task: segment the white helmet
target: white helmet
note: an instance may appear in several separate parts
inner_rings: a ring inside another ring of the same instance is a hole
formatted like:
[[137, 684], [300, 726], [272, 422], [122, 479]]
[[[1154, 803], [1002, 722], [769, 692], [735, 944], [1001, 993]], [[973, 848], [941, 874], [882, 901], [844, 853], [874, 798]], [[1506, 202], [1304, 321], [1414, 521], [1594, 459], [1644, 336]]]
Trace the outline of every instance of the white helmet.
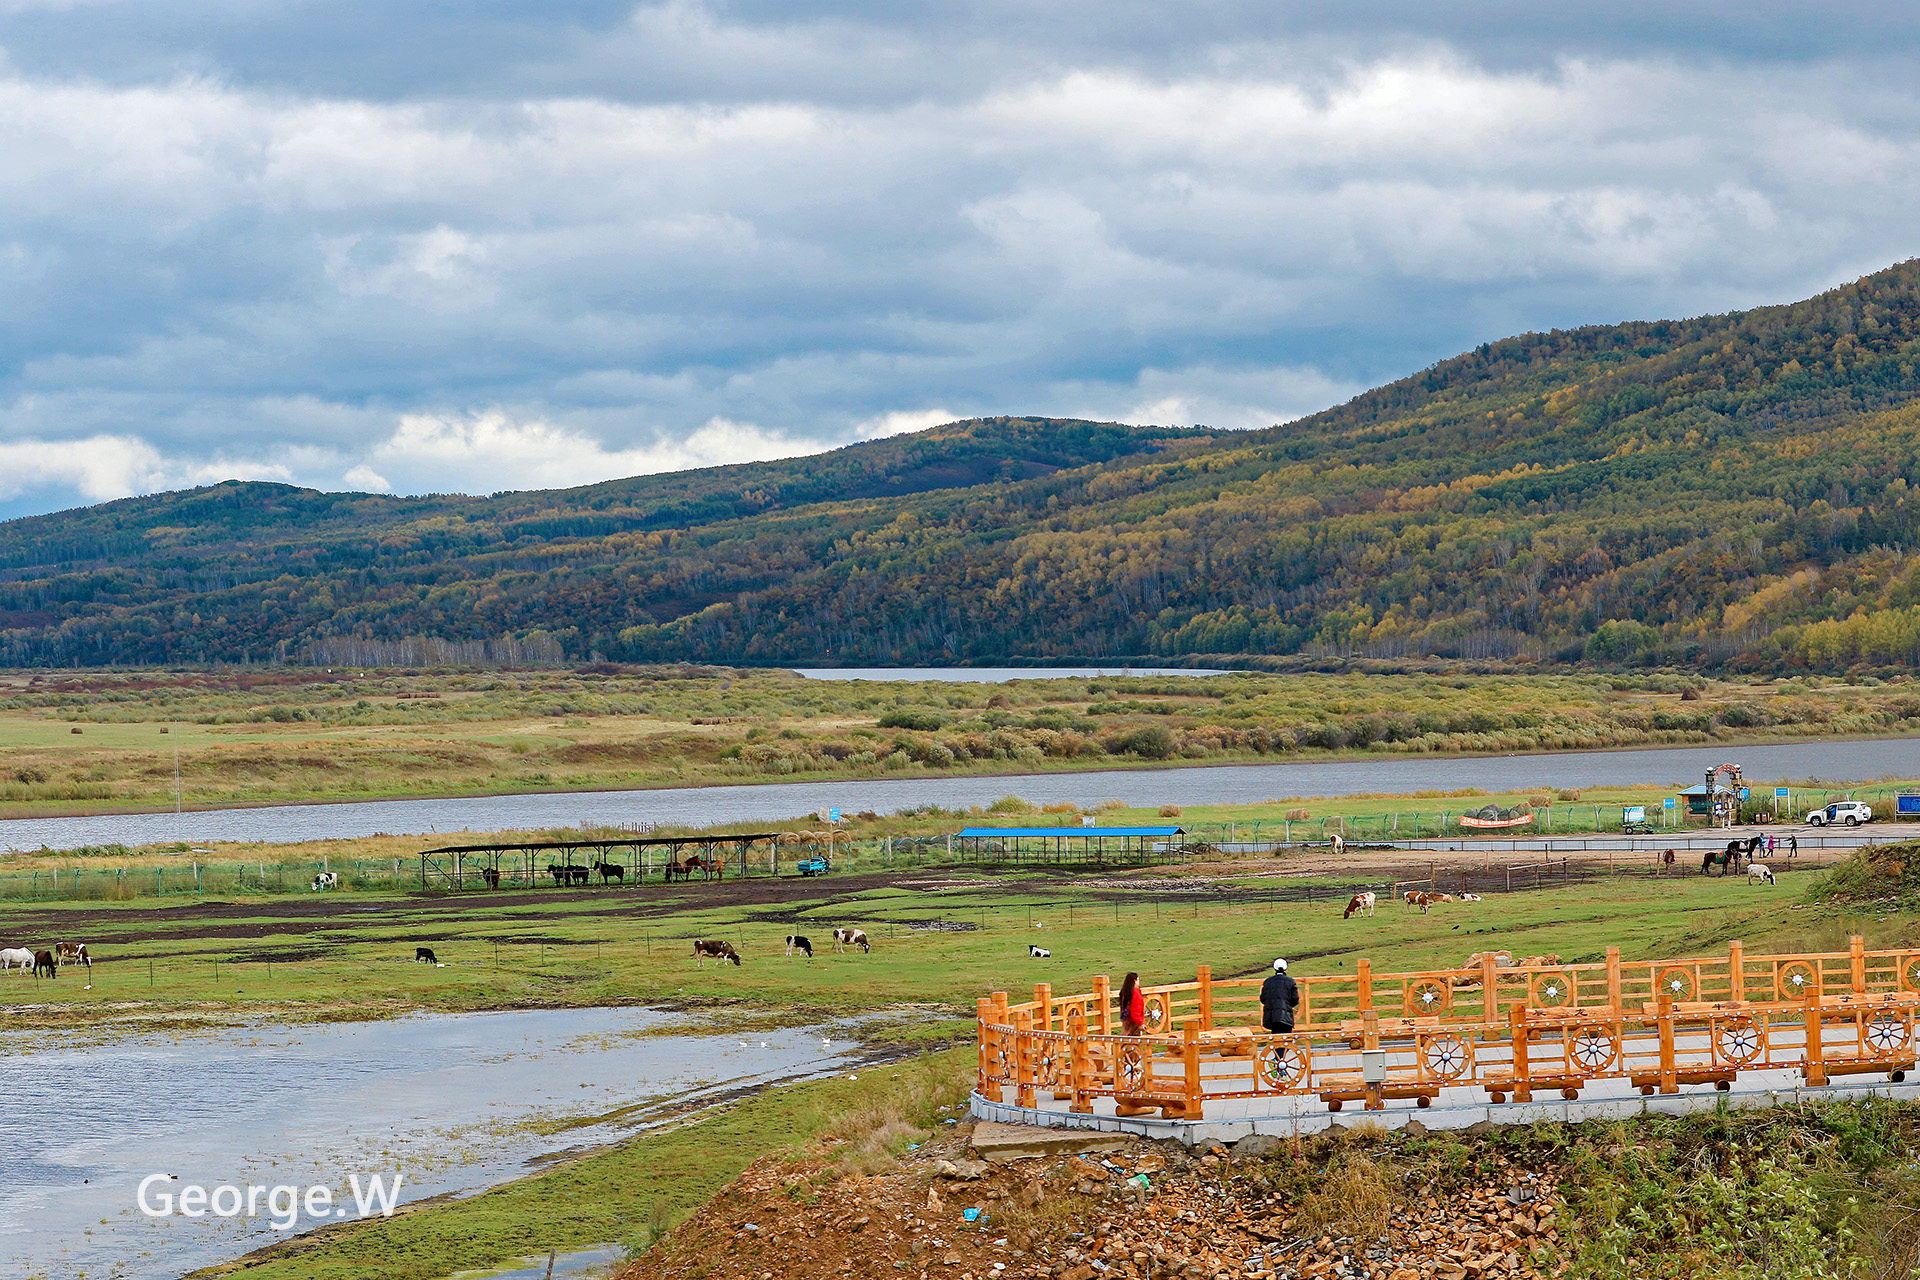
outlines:
[[1287, 971], [1288, 967], [1288, 962], [1282, 958], [1276, 958], [1273, 963], [1273, 968], [1276, 972], [1283, 973]]

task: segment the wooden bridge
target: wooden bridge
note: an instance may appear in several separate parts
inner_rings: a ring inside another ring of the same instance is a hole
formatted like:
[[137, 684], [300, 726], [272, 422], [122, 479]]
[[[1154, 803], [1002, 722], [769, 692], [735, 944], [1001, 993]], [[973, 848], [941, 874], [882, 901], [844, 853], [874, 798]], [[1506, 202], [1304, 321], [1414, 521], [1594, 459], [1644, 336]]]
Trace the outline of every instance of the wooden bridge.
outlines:
[[984, 1099], [1035, 1108], [1043, 1095], [1074, 1113], [1094, 1114], [1099, 1100], [1122, 1116], [1156, 1109], [1169, 1119], [1199, 1120], [1212, 1101], [1317, 1098], [1334, 1111], [1353, 1101], [1375, 1110], [1395, 1099], [1427, 1107], [1444, 1090], [1482, 1090], [1491, 1102], [1529, 1102], [1542, 1090], [1570, 1099], [1601, 1083], [1653, 1095], [1703, 1083], [1727, 1090], [1742, 1073], [1791, 1071], [1812, 1086], [1846, 1075], [1878, 1074], [1901, 1080], [1915, 1065], [1915, 1013], [1920, 1004], [1920, 951], [1871, 951], [1856, 937], [1846, 952], [1749, 956], [1737, 941], [1722, 956], [1626, 962], [1611, 948], [1604, 962], [1502, 968], [1491, 958], [1469, 968], [1376, 974], [1364, 958], [1353, 975], [1302, 977], [1295, 1032], [1274, 1035], [1261, 1029], [1258, 978], [1216, 981], [1203, 966], [1194, 981], [1145, 987], [1146, 1023], [1141, 1036], [1121, 1035], [1110, 981], [1099, 975], [1085, 994], [1057, 996], [1041, 983], [1027, 1002], [1010, 1003], [1006, 992], [978, 1002], [979, 1094]]

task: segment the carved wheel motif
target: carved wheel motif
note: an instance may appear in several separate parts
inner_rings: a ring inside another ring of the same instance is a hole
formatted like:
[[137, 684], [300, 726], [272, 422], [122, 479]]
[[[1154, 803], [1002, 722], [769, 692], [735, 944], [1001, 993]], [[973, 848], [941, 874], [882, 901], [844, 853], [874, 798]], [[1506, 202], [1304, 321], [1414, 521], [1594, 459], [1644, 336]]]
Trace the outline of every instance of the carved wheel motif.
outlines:
[[1284, 1043], [1270, 1043], [1259, 1050], [1256, 1068], [1259, 1080], [1267, 1087], [1277, 1090], [1295, 1089], [1304, 1085], [1308, 1075], [1308, 1059], [1305, 1050], [1299, 1045]]
[[1420, 1046], [1422, 1061], [1428, 1075], [1440, 1080], [1451, 1081], [1464, 1075], [1473, 1062], [1471, 1043], [1462, 1037], [1448, 1032], [1421, 1037]]
[[1920, 992], [1920, 953], [1910, 953], [1903, 957], [1900, 963], [1899, 978], [1901, 986], [1908, 991]]
[[1011, 1079], [1010, 1056], [1005, 1039], [996, 1035], [989, 1048], [990, 1073], [996, 1080], [1005, 1081]]
[[1137, 1090], [1146, 1078], [1139, 1047], [1132, 1045], [1120, 1048], [1116, 1069], [1116, 1089], [1130, 1091]]
[[1804, 961], [1794, 961], [1781, 966], [1777, 974], [1777, 982], [1781, 996], [1786, 999], [1803, 999], [1819, 991], [1820, 981], [1818, 972], [1812, 965]]
[[1035, 1058], [1035, 1082], [1038, 1086], [1050, 1088], [1058, 1085], [1061, 1081], [1063, 1073], [1062, 1046], [1059, 1041], [1043, 1041]]
[[1532, 1003], [1538, 1008], [1558, 1008], [1570, 1006], [1575, 998], [1574, 982], [1569, 974], [1556, 970], [1548, 970], [1533, 976], [1531, 983]]
[[1698, 995], [1698, 977], [1692, 969], [1679, 966], [1671, 966], [1660, 972], [1656, 979], [1655, 986], [1656, 997], [1663, 995], [1675, 1002], [1691, 1001]]
[[1433, 1016], [1444, 1012], [1450, 1005], [1450, 989], [1446, 982], [1432, 978], [1423, 978], [1415, 981], [1407, 987], [1405, 1005], [1409, 1016]]
[[1150, 1033], [1156, 1033], [1165, 1029], [1170, 1020], [1170, 997], [1165, 993], [1144, 998], [1143, 1019], [1143, 1028]]
[[1910, 1038], [1910, 1028], [1905, 1018], [1890, 1012], [1874, 1014], [1867, 1022], [1864, 1029], [1866, 1042], [1877, 1053], [1888, 1054], [1907, 1045]]
[[1745, 1016], [1715, 1019], [1711, 1031], [1711, 1043], [1715, 1055], [1723, 1064], [1743, 1066], [1758, 1059], [1763, 1043], [1763, 1032], [1753, 1019]]
[[1580, 1069], [1587, 1072], [1600, 1072], [1612, 1066], [1618, 1056], [1619, 1048], [1615, 1032], [1607, 1027], [1590, 1025], [1581, 1027], [1572, 1033], [1567, 1042], [1569, 1059]]

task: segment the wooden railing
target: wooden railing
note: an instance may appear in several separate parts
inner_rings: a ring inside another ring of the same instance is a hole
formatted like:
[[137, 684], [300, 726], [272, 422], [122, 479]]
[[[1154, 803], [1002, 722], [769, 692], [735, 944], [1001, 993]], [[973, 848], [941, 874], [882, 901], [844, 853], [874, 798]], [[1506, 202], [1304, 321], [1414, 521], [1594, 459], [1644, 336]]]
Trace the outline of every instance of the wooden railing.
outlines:
[[1389, 1099], [1412, 1099], [1427, 1107], [1443, 1088], [1480, 1088], [1494, 1101], [1530, 1101], [1539, 1089], [1573, 1098], [1595, 1081], [1623, 1080], [1649, 1094], [1707, 1082], [1726, 1090], [1742, 1071], [1793, 1070], [1816, 1086], [1839, 1074], [1884, 1073], [1897, 1080], [1915, 1066], [1915, 1014], [1920, 1005], [1920, 951], [1870, 951], [1855, 937], [1846, 952], [1748, 956], [1736, 941], [1724, 956], [1626, 962], [1611, 948], [1603, 962], [1502, 967], [1490, 958], [1471, 968], [1376, 974], [1363, 958], [1354, 975], [1299, 977], [1301, 1000], [1292, 1034], [1270, 1034], [1261, 1027], [1260, 978], [1216, 981], [1203, 966], [1194, 981], [1146, 987], [1144, 1034], [1122, 1035], [1110, 979], [1097, 975], [1087, 993], [1055, 997], [1047, 983], [1035, 986], [1032, 1000], [1015, 1005], [1004, 992], [979, 1001], [979, 1090], [982, 1096], [1032, 1107], [1043, 1091], [1075, 1112], [1091, 1113], [1095, 1098], [1112, 1097], [1121, 1115], [1157, 1109], [1169, 1117], [1200, 1118], [1209, 1099], [1316, 1096], [1336, 1110], [1350, 1100], [1378, 1109]]

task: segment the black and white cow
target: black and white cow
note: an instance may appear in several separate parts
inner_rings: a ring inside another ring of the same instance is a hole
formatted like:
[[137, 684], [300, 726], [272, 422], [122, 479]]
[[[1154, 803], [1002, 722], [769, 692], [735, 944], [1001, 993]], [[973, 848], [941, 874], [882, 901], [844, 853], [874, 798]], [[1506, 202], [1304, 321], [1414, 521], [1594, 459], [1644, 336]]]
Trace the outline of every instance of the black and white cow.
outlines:
[[337, 889], [339, 885], [339, 873], [323, 872], [316, 874], [311, 885], [311, 891], [321, 891], [327, 889]]

